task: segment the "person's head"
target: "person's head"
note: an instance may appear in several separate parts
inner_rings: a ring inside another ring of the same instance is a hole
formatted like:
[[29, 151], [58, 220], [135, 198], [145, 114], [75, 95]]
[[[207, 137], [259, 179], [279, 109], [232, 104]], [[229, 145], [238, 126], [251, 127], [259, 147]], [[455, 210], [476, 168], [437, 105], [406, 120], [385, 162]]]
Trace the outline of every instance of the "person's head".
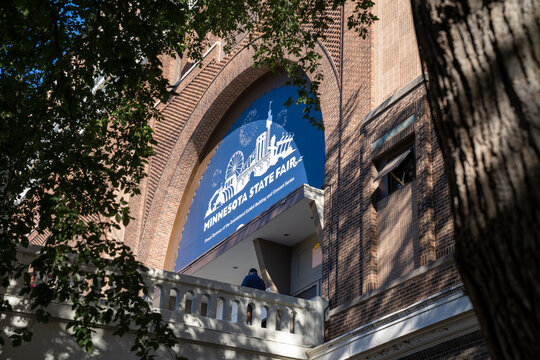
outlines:
[[257, 270], [255, 268], [251, 268], [249, 271], [250, 276], [252, 274], [257, 274]]

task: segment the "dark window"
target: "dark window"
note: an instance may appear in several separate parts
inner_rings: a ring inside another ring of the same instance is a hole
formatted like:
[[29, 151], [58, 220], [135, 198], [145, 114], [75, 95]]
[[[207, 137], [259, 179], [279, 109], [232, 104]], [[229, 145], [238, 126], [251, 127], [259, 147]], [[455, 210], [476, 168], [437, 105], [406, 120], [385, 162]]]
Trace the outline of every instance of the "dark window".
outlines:
[[296, 295], [294, 296], [298, 298], [306, 299], [310, 300], [314, 298], [318, 295], [317, 293], [317, 289], [316, 285], [313, 286], [307, 289]]
[[375, 202], [385, 197], [402, 188], [415, 179], [416, 175], [415, 153], [413, 147], [410, 147], [405, 150], [383, 158], [378, 161], [378, 174], [373, 182], [380, 182], [374, 194], [374, 198]]
[[415, 179], [415, 165], [414, 154], [412, 150], [409, 153], [401, 163], [393, 170], [389, 172], [388, 181], [388, 193], [390, 194], [397, 190], [398, 190]]

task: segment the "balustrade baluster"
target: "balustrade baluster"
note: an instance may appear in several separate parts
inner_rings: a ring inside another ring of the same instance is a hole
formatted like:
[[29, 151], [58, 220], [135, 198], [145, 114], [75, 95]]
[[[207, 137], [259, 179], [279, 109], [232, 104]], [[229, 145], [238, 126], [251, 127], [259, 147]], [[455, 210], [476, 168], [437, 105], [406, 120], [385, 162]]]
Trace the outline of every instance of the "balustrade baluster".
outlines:
[[216, 319], [218, 302], [218, 295], [217, 293], [213, 293], [209, 295], [209, 301], [207, 315], [210, 318]]
[[251, 302], [252, 306], [252, 326], [259, 328], [261, 327], [262, 315], [262, 307], [260, 303], [258, 302], [253, 301]]
[[193, 292], [192, 309], [192, 315], [197, 316], [197, 317], [201, 315], [201, 308], [202, 296], [203, 296], [199, 289], [195, 288]]
[[285, 332], [289, 332], [290, 326], [290, 319], [291, 321], [290, 313], [290, 309], [285, 307], [284, 307], [280, 309], [281, 311], [281, 326], [279, 330]]
[[161, 289], [160, 297], [159, 308], [162, 309], [168, 310], [169, 308], [168, 303], [169, 305], [169, 301], [171, 289], [171, 285], [168, 283], [162, 283], [159, 285]]
[[237, 300], [230, 300], [231, 310], [230, 322], [239, 323], [239, 318], [241, 318], [240, 311], [240, 302]]
[[230, 311], [231, 307], [229, 303], [230, 300], [228, 300], [222, 296], [217, 297], [216, 306], [216, 319], [226, 321], [230, 321]]
[[267, 320], [266, 329], [268, 330], [275, 331], [276, 329], [276, 322], [277, 310], [275, 305], [272, 306], [268, 308], [270, 309], [267, 312]]
[[239, 304], [238, 313], [237, 323], [243, 326], [247, 326], [247, 314], [249, 302], [248, 299], [244, 298], [240, 298], [236, 300]]
[[180, 312], [185, 312], [185, 297], [187, 290], [186, 288], [179, 284], [175, 284], [177, 289], [176, 294], [177, 297], [175, 311]]

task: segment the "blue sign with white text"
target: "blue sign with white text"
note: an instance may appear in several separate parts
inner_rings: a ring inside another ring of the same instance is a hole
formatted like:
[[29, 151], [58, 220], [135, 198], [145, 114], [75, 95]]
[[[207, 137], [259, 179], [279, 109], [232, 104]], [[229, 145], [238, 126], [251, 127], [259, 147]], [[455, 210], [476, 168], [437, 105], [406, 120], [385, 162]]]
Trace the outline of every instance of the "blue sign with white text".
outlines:
[[175, 271], [181, 270], [237, 230], [304, 183], [320, 188], [324, 181], [324, 133], [310, 125], [307, 120], [302, 118], [304, 105], [284, 106], [285, 101], [290, 97], [296, 97], [297, 87], [283, 86], [267, 93], [254, 102], [240, 117], [218, 147], [201, 179], [186, 219], [175, 265]]

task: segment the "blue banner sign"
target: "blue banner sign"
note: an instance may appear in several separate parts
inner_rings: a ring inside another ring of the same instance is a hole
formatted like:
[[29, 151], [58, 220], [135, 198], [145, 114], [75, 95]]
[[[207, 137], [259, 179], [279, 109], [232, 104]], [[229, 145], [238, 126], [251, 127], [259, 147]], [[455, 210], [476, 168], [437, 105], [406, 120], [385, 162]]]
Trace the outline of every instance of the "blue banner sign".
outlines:
[[297, 87], [283, 86], [264, 95], [252, 104], [240, 117], [219, 145], [199, 183], [186, 219], [175, 265], [175, 271], [179, 271], [301, 185], [305, 183], [315, 187], [322, 187], [324, 180], [324, 133], [310, 125], [307, 120], [302, 118], [304, 105], [284, 106], [285, 101], [290, 97], [296, 97]]

